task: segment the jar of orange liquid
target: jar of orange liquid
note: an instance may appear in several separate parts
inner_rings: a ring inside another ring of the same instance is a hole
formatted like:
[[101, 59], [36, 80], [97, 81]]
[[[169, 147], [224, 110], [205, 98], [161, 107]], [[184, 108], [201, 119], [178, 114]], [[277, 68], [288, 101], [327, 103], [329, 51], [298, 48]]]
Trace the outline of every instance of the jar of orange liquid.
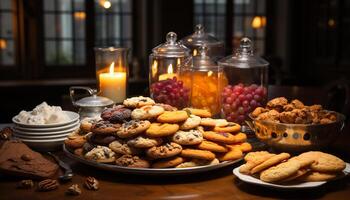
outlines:
[[[195, 108], [199, 108], [208, 110], [214, 115], [220, 114], [221, 102], [220, 96], [222, 89], [229, 83], [223, 71], [223, 68], [218, 66], [207, 54], [208, 53], [208, 49], [206, 45], [202, 45], [204, 46], [199, 47], [199, 54], [193, 57], [193, 64], [190, 76], [187, 77], [191, 79], [192, 88], [191, 99], [191, 106]], [[184, 82], [186, 81], [186, 76], [184, 76]]]

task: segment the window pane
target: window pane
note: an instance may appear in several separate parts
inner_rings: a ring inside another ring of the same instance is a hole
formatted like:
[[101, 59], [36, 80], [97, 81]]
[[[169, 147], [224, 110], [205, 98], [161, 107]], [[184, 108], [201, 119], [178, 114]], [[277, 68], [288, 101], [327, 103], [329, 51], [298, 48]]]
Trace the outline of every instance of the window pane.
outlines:
[[246, 14], [250, 14], [250, 15], [254, 14], [256, 6], [255, 8], [255, 4], [256, 0], [246, 0], [244, 5], [245, 7], [245, 12]]
[[3, 10], [7, 9], [5, 10], [11, 10], [12, 8], [11, 2], [13, 1], [10, 0], [0, 0], [0, 9], [5, 9]]
[[44, 19], [45, 35], [46, 38], [52, 38], [56, 37], [56, 30], [54, 26], [55, 22], [55, 15], [53, 14], [45, 14]]
[[74, 0], [74, 10], [77, 11], [84, 11], [85, 9], [85, 5], [84, 1], [86, 0]]
[[54, 64], [58, 62], [57, 59], [56, 46], [56, 42], [52, 41], [46, 41], [45, 44], [45, 60], [47, 64]]
[[58, 47], [58, 53], [57, 51], [58, 56], [58, 60], [59, 64], [64, 64], [62, 65], [71, 64], [73, 63], [73, 57], [72, 59], [73, 54], [72, 41], [61, 41], [57, 43]]
[[215, 13], [215, 5], [214, 0], [205, 0], [205, 5], [204, 3], [205, 7], [205, 11], [207, 14], [211, 14]]
[[244, 28], [245, 29], [244, 32], [244, 36], [252, 38], [254, 37], [254, 31], [252, 27], [252, 23], [253, 17], [245, 17]]
[[202, 13], [203, 9], [202, 5], [203, 6], [202, 2], [203, 4], [203, 0], [195, 0], [194, 6], [195, 12], [194, 10], [195, 14], [197, 14]]
[[58, 2], [56, 2], [58, 6], [59, 7], [55, 9], [58, 9], [60, 11], [71, 11], [72, 9], [72, 1], [74, 0], [55, 0]]
[[74, 13], [74, 21], [75, 27], [74, 25], [75, 34], [75, 38], [77, 39], [81, 39], [85, 38], [85, 25], [86, 13], [83, 11], [78, 11]]
[[265, 0], [257, 0], [257, 12], [259, 15], [263, 15], [266, 13], [265, 6], [266, 8], [266, 4]]
[[75, 47], [75, 58], [76, 64], [84, 64], [85, 62], [85, 51], [86, 47], [85, 46], [85, 42], [83, 41], [77, 41]]
[[12, 14], [11, 12], [8, 12], [0, 14], [0, 22], [1, 26], [0, 31], [1, 29], [0, 33], [1, 37], [12, 37], [13, 33], [12, 20]]
[[8, 65], [14, 65], [15, 63], [15, 52], [14, 43], [15, 42], [7, 40], [9, 41], [6, 41], [6, 48], [2, 49], [0, 49], [1, 55], [2, 58], [0, 60], [2, 61], [1, 64]]
[[55, 0], [45, 0], [43, 1], [44, 5], [44, 10], [49, 11], [54, 11], [55, 9]]
[[0, 66], [3, 65], [14, 65], [16, 61], [16, 44], [14, 28], [15, 24], [17, 24], [17, 21], [14, 21], [14, 12], [16, 11], [14, 5], [12, 5], [12, 1], [8, 0], [0, 0]]
[[225, 0], [218, 0], [217, 3], [218, 1], [217, 6], [217, 12], [220, 14], [225, 14], [226, 12], [226, 4]]

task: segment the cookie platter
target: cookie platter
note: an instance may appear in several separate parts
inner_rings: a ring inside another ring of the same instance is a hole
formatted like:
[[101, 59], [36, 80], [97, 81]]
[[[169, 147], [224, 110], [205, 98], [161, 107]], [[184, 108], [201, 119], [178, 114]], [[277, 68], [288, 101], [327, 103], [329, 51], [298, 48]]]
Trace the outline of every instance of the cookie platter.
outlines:
[[98, 118], [83, 118], [80, 127], [68, 135], [64, 143], [64, 151], [68, 156], [77, 161], [92, 166], [113, 171], [137, 174], [186, 174], [202, 172], [221, 168], [239, 162], [243, 157], [245, 153], [252, 150], [251, 144], [247, 142], [247, 136], [240, 131], [241, 128], [239, 124], [228, 122], [224, 119], [211, 119], [211, 113], [206, 110], [190, 108], [185, 108], [181, 110], [166, 104], [158, 104], [148, 97], [134, 97], [125, 100], [123, 105], [118, 105], [104, 110]]
[[136, 168], [119, 166], [95, 162], [96, 161], [87, 160], [81, 157], [76, 155], [69, 150], [68, 150], [66, 146], [64, 144], [63, 149], [64, 153], [70, 158], [76, 161], [96, 168], [108, 171], [116, 172], [120, 173], [140, 175], [180, 175], [200, 173], [218, 169], [233, 165], [243, 160], [241, 159], [243, 158], [231, 161], [225, 161], [218, 164], [212, 165], [208, 165], [192, 167], [182, 168], [157, 168], [159, 169], [151, 168]]

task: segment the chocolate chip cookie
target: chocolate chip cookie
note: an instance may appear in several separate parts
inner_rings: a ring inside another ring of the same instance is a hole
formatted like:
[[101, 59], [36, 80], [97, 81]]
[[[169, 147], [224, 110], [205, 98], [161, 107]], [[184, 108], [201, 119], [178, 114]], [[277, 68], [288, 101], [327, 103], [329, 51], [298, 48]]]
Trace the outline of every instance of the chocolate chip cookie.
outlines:
[[125, 121], [129, 120], [131, 117], [131, 110], [122, 105], [117, 105], [119, 106], [115, 106], [112, 108], [108, 108], [101, 113], [101, 118], [105, 120], [109, 121], [113, 123], [122, 123]]
[[103, 135], [107, 135], [114, 134], [120, 129], [121, 125], [122, 124], [114, 124], [108, 121], [102, 120], [92, 125], [91, 130], [93, 133]]
[[181, 153], [182, 149], [181, 145], [177, 144], [178, 143], [170, 142], [172, 143], [167, 143], [163, 145], [157, 147], [153, 147], [147, 150], [146, 152], [147, 156], [148, 156], [155, 159], [164, 158], [168, 158], [176, 155]]
[[149, 128], [151, 124], [149, 121], [145, 120], [131, 120], [131, 121], [123, 123], [120, 129], [117, 133], [117, 135], [121, 138], [127, 138], [136, 136], [141, 133], [145, 131]]
[[136, 168], [148, 168], [150, 167], [150, 163], [146, 160], [142, 159], [141, 158], [137, 156], [128, 155], [124, 155], [115, 160], [116, 165], [125, 167]]
[[193, 145], [200, 144], [203, 140], [203, 136], [201, 132], [197, 130], [191, 130], [187, 131], [177, 131], [172, 137], [172, 141], [173, 141], [181, 145]]

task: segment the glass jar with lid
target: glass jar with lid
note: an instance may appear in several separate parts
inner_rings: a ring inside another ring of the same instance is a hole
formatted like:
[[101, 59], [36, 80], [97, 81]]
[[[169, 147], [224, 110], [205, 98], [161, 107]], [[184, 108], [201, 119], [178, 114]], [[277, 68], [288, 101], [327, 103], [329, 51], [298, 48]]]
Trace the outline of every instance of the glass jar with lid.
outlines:
[[205, 45], [203, 45], [198, 48], [199, 54], [193, 57], [193, 62], [191, 74], [192, 80], [192, 85], [191, 106], [195, 108], [205, 109], [209, 111], [214, 115], [220, 115], [221, 103], [220, 97], [222, 90], [228, 83], [226, 76], [223, 72], [223, 68], [217, 65], [208, 55], [208, 47]]
[[219, 66], [222, 67], [228, 79], [228, 85], [224, 87], [221, 95], [222, 105], [222, 115], [229, 121], [240, 123], [242, 123], [246, 120], [249, 113], [253, 111], [256, 107], [263, 106], [267, 101], [268, 68], [269, 62], [253, 54], [253, 45], [250, 39], [244, 37], [240, 42], [240, 47], [235, 51], [234, 55], [229, 56], [222, 59], [218, 62]]
[[199, 24], [195, 26], [195, 31], [193, 34], [183, 38], [181, 41], [183, 44], [191, 50], [191, 54], [194, 56], [198, 55], [199, 49], [199, 47], [203, 45], [207, 45], [208, 49], [208, 51], [207, 55], [213, 59], [215, 61], [219, 60], [219, 59], [224, 57], [225, 50], [224, 46], [224, 42], [209, 34], [205, 32], [204, 27], [203, 25]]
[[180, 43], [176, 42], [177, 36], [174, 32], [169, 32], [166, 37], [166, 42], [154, 48], [152, 53], [149, 57], [149, 65], [150, 63], [149, 75], [150, 95], [156, 102], [169, 104], [176, 107], [180, 109], [189, 106], [190, 102], [190, 96], [191, 80], [188, 78], [184, 78], [183, 74], [190, 69], [192, 58], [190, 54], [190, 50]]

